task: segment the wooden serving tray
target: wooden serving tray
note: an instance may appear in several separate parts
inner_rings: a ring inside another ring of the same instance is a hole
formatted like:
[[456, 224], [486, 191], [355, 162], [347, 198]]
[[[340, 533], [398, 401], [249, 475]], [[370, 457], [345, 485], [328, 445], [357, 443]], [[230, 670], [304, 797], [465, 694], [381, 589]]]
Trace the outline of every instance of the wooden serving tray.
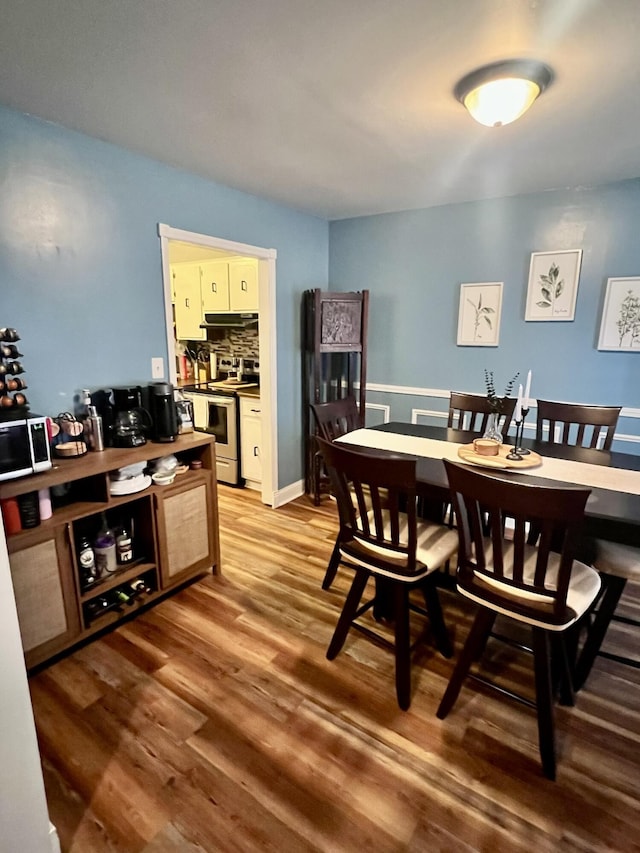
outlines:
[[498, 455], [488, 456], [479, 454], [474, 450], [472, 442], [459, 448], [458, 453], [461, 459], [469, 463], [482, 467], [496, 469], [526, 469], [539, 466], [542, 462], [542, 457], [537, 453], [532, 451], [527, 455], [522, 457], [522, 461], [510, 460], [506, 458], [512, 448], [510, 445], [500, 445]]

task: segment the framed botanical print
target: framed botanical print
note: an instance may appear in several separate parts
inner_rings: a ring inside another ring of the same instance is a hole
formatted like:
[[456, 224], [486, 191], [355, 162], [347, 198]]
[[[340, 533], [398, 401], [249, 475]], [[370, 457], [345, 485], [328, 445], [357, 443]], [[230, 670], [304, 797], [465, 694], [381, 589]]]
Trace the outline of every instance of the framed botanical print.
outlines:
[[574, 319], [582, 254], [582, 249], [532, 253], [530, 265], [525, 317], [525, 321], [570, 321]]
[[640, 276], [629, 278], [608, 278], [601, 320], [598, 349], [603, 350], [634, 352], [640, 352]]
[[503, 282], [486, 282], [484, 283], [469, 283], [461, 284], [460, 294], [457, 341], [458, 346], [498, 346], [501, 314]]

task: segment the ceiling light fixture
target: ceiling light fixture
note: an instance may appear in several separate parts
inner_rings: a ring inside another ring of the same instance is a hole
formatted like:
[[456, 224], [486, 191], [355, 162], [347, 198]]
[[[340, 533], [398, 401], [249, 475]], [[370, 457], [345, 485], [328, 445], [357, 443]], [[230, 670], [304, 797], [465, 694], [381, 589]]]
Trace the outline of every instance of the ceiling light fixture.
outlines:
[[497, 127], [511, 123], [525, 113], [537, 98], [552, 82], [553, 73], [549, 67], [543, 63], [533, 60], [512, 59], [484, 66], [466, 75], [455, 86], [454, 95], [466, 108], [474, 119], [485, 126]]

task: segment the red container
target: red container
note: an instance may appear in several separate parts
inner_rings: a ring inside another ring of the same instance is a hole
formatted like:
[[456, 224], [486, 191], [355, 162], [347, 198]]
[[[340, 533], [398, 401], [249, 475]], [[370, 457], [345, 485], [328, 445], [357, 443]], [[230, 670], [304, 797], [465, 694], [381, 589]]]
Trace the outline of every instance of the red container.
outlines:
[[22, 530], [19, 507], [17, 498], [8, 498], [0, 501], [5, 530], [7, 534], [15, 534]]

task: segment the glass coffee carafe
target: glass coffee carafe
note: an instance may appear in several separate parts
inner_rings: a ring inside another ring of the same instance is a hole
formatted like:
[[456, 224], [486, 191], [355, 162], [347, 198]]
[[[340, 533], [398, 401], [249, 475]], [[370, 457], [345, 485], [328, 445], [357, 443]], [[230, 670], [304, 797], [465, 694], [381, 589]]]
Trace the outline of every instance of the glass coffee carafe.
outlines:
[[118, 447], [136, 447], [146, 444], [146, 433], [152, 426], [150, 414], [141, 406], [141, 390], [139, 386], [124, 388], [113, 388], [113, 395], [115, 412], [113, 430], [114, 445]]

